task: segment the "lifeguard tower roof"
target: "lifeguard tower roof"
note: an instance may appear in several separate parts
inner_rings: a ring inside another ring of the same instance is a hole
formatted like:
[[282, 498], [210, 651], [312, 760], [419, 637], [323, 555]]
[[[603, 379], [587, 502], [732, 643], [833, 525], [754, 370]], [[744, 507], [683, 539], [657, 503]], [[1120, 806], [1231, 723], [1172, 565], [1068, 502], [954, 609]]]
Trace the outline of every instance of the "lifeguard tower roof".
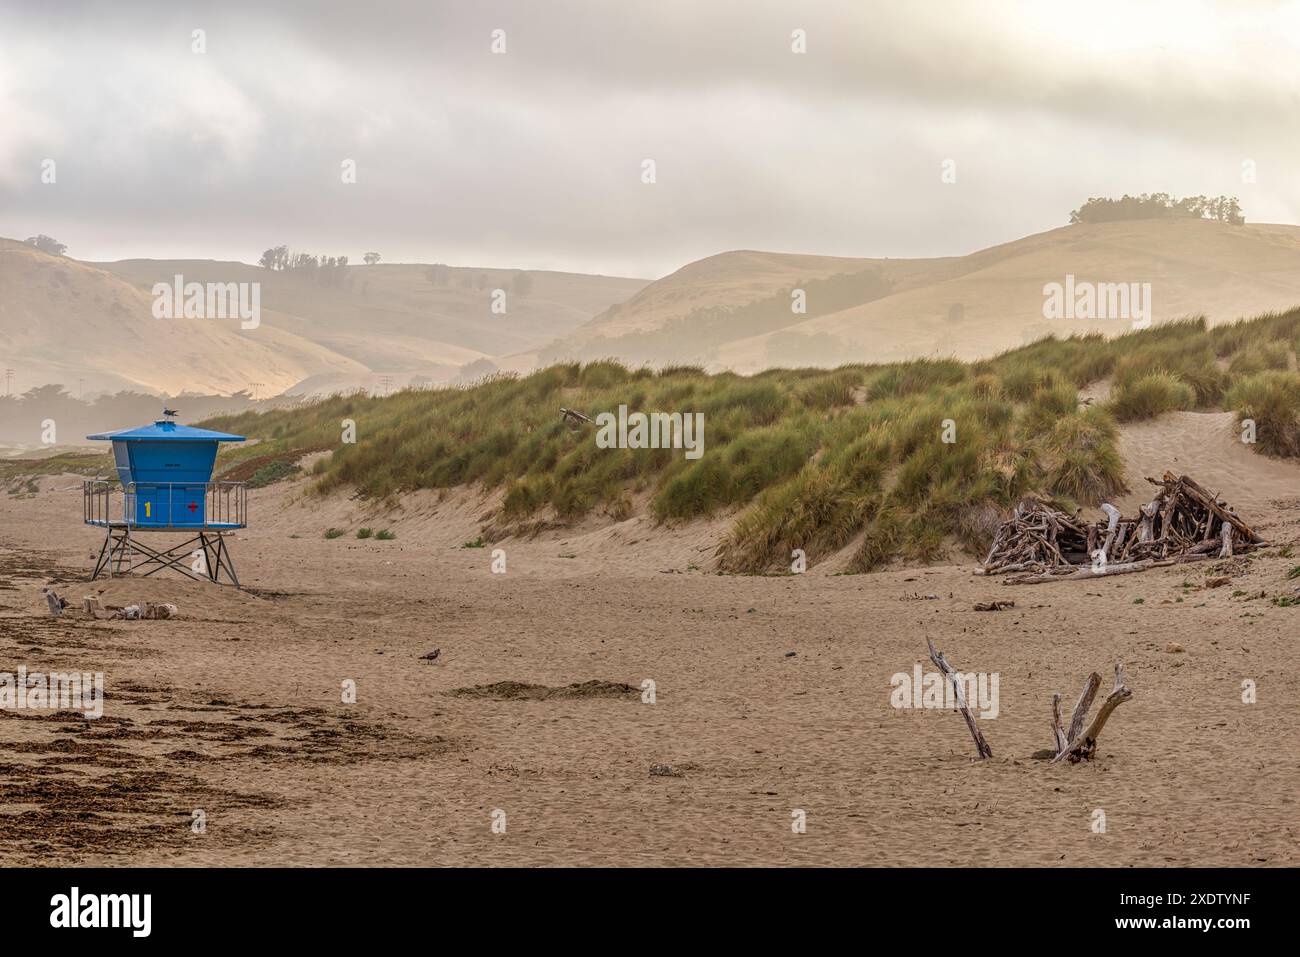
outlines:
[[[161, 420], [145, 426], [88, 436], [89, 440], [107, 440], [112, 442], [116, 468], [123, 486], [135, 483], [187, 483], [201, 485], [210, 482], [219, 442], [244, 441], [245, 437], [192, 427], [167, 420]], [[149, 511], [156, 518], [154, 506], [150, 506]]]
[[245, 437], [181, 424], [168, 420], [160, 420], [150, 425], [87, 436], [87, 440], [132, 441], [245, 441]]

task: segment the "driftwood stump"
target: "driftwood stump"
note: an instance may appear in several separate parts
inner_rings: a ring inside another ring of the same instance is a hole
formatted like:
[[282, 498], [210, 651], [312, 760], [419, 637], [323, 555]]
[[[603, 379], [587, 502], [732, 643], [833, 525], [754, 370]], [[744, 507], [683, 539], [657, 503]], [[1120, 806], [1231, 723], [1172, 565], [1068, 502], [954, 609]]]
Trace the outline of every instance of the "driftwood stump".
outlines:
[[953, 685], [957, 707], [962, 713], [968, 728], [974, 740], [981, 759], [991, 758], [992, 752], [978, 726], [974, 716], [965, 698], [964, 690], [955, 670], [936, 648], [932, 640], [927, 637], [927, 643], [931, 659]]
[[1101, 677], [1095, 672], [1090, 675], [1076, 704], [1068, 733], [1063, 744], [1059, 714], [1060, 694], [1054, 695], [1054, 738], [1057, 746], [1053, 764], [1067, 757], [1072, 764], [1095, 756], [1099, 736], [1114, 709], [1133, 695], [1125, 684], [1124, 664], [1120, 662], [1115, 665], [1115, 675], [1113, 689], [1102, 704], [1092, 722], [1085, 731], [1083, 727], [1088, 711], [1100, 685]]

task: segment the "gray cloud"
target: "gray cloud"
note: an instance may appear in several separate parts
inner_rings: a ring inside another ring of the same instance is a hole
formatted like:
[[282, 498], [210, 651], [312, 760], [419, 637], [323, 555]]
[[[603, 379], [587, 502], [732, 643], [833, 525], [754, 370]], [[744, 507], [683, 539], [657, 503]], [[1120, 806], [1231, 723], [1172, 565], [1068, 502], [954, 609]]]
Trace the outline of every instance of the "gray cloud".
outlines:
[[[128, 4], [85, 2], [9, 4], [0, 15], [0, 235], [52, 233], [80, 257], [193, 256], [250, 259], [272, 242], [353, 255], [376, 248], [390, 261], [424, 260], [655, 275], [725, 248], [765, 248], [844, 255], [943, 255], [963, 252], [1064, 223], [1067, 211], [1089, 195], [1145, 191], [1236, 194], [1253, 221], [1300, 221], [1300, 182], [1289, 172], [1300, 141], [1300, 82], [1295, 71], [1300, 14], [1297, 4], [949, 3], [455, 3], [297, 4], [148, 2]], [[340, 164], [349, 157], [359, 165], [356, 185], [340, 183]], [[58, 184], [39, 182], [41, 160], [58, 162]], [[807, 30], [808, 54], [790, 53], [790, 33]], [[507, 54], [489, 53], [490, 33], [506, 30]], [[645, 157], [657, 161], [656, 185], [638, 179]], [[940, 183], [940, 163], [957, 162], [957, 184]], [[193, 29], [206, 30], [207, 53], [190, 52]], [[1242, 183], [1241, 163], [1255, 160], [1259, 182]]]

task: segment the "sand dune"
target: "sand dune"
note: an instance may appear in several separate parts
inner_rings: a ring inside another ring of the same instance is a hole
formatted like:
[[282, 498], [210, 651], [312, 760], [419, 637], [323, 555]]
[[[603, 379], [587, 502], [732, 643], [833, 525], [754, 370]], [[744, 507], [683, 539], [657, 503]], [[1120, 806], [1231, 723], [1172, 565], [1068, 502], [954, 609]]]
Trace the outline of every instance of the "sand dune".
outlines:
[[1216, 492], [1244, 516], [1255, 516], [1262, 521], [1275, 521], [1280, 513], [1300, 505], [1300, 463], [1257, 454], [1250, 445], [1243, 443], [1234, 413], [1173, 412], [1148, 421], [1130, 424], [1121, 428], [1119, 448], [1126, 464], [1126, 479], [1131, 491], [1116, 503], [1126, 515], [1135, 513], [1138, 506], [1150, 500], [1152, 488], [1144, 477], [1159, 478], [1165, 469], [1178, 474], [1189, 474], [1212, 492]]

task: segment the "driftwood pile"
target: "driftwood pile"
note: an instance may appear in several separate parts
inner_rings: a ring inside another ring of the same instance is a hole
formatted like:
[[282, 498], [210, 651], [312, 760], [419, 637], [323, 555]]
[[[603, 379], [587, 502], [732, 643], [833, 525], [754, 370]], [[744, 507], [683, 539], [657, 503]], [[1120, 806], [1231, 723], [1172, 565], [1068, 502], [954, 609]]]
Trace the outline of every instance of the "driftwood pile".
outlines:
[[1091, 523], [1033, 499], [1018, 505], [1011, 519], [1000, 527], [988, 554], [977, 574], [1029, 573], [1007, 579], [1004, 584], [1024, 584], [1136, 572], [1148, 568], [1210, 558], [1226, 558], [1267, 544], [1223, 501], [1186, 475], [1176, 476], [1166, 470], [1161, 480], [1147, 479], [1158, 490], [1136, 517], [1124, 519], [1112, 504], [1101, 505], [1107, 518]]

